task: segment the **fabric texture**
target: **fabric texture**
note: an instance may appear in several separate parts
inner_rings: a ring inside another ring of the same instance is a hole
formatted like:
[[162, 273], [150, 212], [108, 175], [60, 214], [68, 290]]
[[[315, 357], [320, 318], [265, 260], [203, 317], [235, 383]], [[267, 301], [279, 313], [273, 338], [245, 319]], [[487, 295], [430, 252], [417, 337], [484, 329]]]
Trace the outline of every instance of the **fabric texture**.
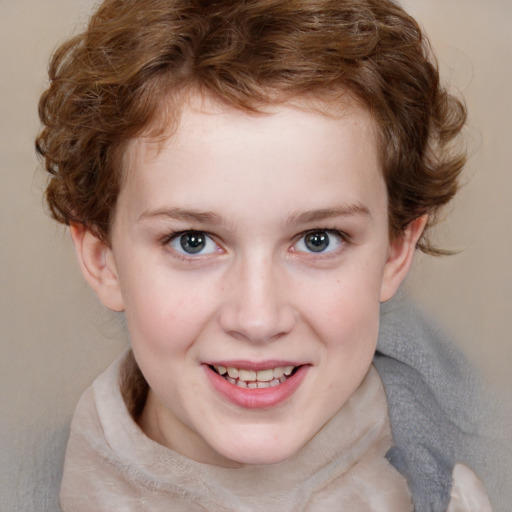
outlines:
[[453, 485], [450, 494], [451, 498], [448, 507], [447, 512], [484, 512], [491, 511], [491, 507], [486, 490], [482, 483], [477, 477], [473, 471], [463, 464], [459, 463], [455, 465], [452, 476]]
[[362, 385], [333, 419], [296, 455], [283, 463], [269, 466], [247, 466], [235, 470], [197, 463], [152, 441], [144, 435], [129, 414], [122, 399], [118, 383], [123, 358], [121, 358], [86, 391], [76, 410], [69, 441], [61, 491], [62, 512], [143, 511], [206, 511], [255, 512], [273, 510], [279, 512], [321, 512], [341, 510], [348, 512], [412, 512], [412, 504], [405, 480], [384, 457], [392, 443], [385, 396], [378, 374], [372, 367]]
[[138, 511], [207, 511], [254, 512], [273, 510], [280, 512], [328, 512], [341, 510], [348, 512], [489, 512], [491, 508], [484, 486], [469, 467], [479, 469], [497, 456], [475, 426], [475, 407], [479, 386], [466, 362], [416, 310], [395, 303], [384, 306], [375, 364], [355, 394], [309, 443], [290, 459], [280, 464], [229, 469], [198, 463], [152, 441], [140, 429], [129, 413], [120, 388], [121, 379], [126, 377], [128, 352], [119, 358], [84, 394], [75, 412], [68, 444], [61, 491], [62, 512]]
[[493, 452], [482, 432], [478, 415], [482, 411], [480, 393], [481, 385], [467, 361], [415, 307], [399, 301], [395, 301], [382, 307], [380, 332], [377, 351], [374, 362], [383, 382], [387, 397], [389, 414], [395, 444], [388, 453], [389, 460], [407, 479], [412, 493], [416, 512], [446, 512], [451, 495], [452, 483], [452, 473], [457, 462], [463, 462], [472, 467], [484, 466]]

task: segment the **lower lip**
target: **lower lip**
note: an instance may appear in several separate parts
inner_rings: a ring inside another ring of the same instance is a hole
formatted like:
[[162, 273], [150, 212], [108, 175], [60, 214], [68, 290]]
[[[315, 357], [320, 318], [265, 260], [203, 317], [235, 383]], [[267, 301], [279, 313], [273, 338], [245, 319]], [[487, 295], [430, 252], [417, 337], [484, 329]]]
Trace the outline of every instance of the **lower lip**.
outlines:
[[214, 389], [221, 395], [237, 406], [249, 409], [262, 409], [274, 407], [284, 402], [295, 392], [302, 382], [306, 374], [309, 367], [305, 365], [300, 367], [293, 375], [287, 378], [285, 382], [273, 387], [258, 389], [241, 388], [234, 384], [232, 384], [212, 370], [206, 365], [204, 366], [207, 376]]

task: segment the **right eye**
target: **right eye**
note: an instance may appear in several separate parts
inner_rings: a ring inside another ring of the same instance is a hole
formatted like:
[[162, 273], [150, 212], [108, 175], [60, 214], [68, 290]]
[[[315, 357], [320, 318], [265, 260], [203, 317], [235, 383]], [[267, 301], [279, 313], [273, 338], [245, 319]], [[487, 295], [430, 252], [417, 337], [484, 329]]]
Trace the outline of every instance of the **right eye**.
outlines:
[[218, 245], [214, 242], [212, 238], [205, 233], [200, 231], [188, 231], [173, 235], [168, 242], [172, 249], [181, 254], [189, 256], [209, 254], [212, 253], [217, 252], [219, 249]]

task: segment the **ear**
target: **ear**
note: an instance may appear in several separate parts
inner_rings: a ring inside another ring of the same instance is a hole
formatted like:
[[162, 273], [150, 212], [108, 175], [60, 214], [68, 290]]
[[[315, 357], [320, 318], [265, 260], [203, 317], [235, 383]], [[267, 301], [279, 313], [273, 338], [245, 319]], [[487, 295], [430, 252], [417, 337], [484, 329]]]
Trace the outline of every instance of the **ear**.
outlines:
[[124, 311], [124, 305], [119, 284], [115, 262], [111, 248], [109, 247], [88, 229], [84, 225], [78, 224], [70, 224], [70, 231], [82, 273], [88, 283], [94, 290], [103, 304], [109, 309], [115, 311]]
[[426, 214], [412, 221], [407, 227], [403, 235], [391, 242], [388, 258], [386, 262], [380, 294], [380, 302], [385, 302], [393, 297], [402, 282], [405, 278], [411, 266], [417, 243], [423, 232], [428, 218]]

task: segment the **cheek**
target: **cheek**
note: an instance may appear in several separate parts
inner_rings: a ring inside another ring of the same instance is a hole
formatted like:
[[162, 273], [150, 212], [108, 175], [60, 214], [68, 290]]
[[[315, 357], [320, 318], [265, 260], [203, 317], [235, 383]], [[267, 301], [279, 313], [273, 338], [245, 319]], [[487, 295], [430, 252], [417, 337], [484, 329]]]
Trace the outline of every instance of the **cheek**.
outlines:
[[379, 295], [381, 278], [379, 271], [365, 272], [363, 267], [363, 271], [357, 271], [345, 272], [336, 279], [325, 282], [323, 287], [317, 288], [315, 293], [309, 295], [305, 311], [311, 325], [320, 335], [324, 344], [328, 345], [330, 356], [338, 359], [337, 363], [348, 367], [348, 372], [362, 364], [367, 364], [373, 355], [375, 349], [378, 333], [380, 308]]
[[366, 319], [371, 319], [380, 308], [379, 298], [383, 274], [383, 266], [366, 264], [362, 260], [359, 265], [351, 265], [344, 268], [332, 275], [326, 275], [321, 282], [307, 290], [309, 297], [308, 304], [320, 314], [325, 317], [325, 324], [341, 322], [345, 325], [350, 325], [364, 323]]
[[131, 280], [125, 291], [126, 318], [131, 338], [132, 345], [160, 354], [179, 351], [189, 345], [197, 336], [210, 314], [206, 307], [209, 302], [199, 287], [186, 283], [182, 283], [175, 277], [171, 279], [165, 279], [165, 273], [148, 273]]
[[321, 310], [317, 309], [317, 323], [324, 333], [324, 340], [332, 346], [333, 350], [343, 351], [345, 357], [351, 359], [357, 357], [357, 354], [365, 354], [369, 351], [373, 352], [378, 333], [380, 307], [378, 301], [359, 295], [348, 300], [344, 297], [338, 298], [336, 297]]

